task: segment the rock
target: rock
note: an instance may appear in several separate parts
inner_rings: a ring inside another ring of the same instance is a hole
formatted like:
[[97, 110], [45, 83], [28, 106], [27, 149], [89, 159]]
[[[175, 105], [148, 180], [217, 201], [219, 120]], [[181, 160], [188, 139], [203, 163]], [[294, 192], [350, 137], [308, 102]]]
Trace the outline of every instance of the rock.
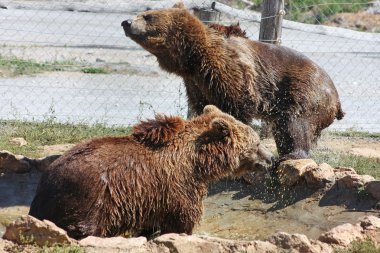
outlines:
[[[272, 253], [279, 252], [279, 250], [277, 246], [269, 242], [263, 241], [253, 241], [252, 244], [247, 246], [246, 251], [246, 252], [250, 253]], [[231, 252], [236, 252], [234, 251], [233, 251]], [[243, 250], [242, 252], [244, 252]]]
[[21, 137], [17, 137], [10, 140], [11, 145], [12, 144], [18, 146], [25, 146], [27, 145], [27, 141], [23, 138]]
[[334, 170], [334, 172], [336, 176], [336, 178], [340, 178], [346, 176], [346, 175], [357, 174], [355, 170], [353, 168], [347, 167], [335, 167]]
[[217, 243], [208, 241], [204, 239], [194, 236], [188, 236], [184, 234], [175, 234], [171, 233], [169, 234], [165, 234], [158, 237], [153, 240], [154, 243], [158, 245], [162, 245], [169, 248], [170, 252], [187, 253], [218, 253], [223, 252], [221, 246]]
[[337, 180], [337, 184], [339, 188], [356, 189], [357, 189], [360, 187], [362, 187], [369, 182], [374, 180], [374, 178], [373, 177], [368, 175], [349, 174]]
[[339, 246], [347, 246], [351, 243], [356, 240], [360, 240], [364, 239], [363, 229], [362, 228], [359, 224], [353, 225], [349, 223], [346, 223], [335, 227], [329, 231], [322, 234], [318, 239], [319, 240], [326, 243], [331, 244], [335, 244]]
[[74, 241], [68, 237], [67, 233], [62, 229], [58, 227], [53, 223], [47, 220], [41, 221], [33, 217], [28, 215], [24, 215], [10, 224], [6, 229], [5, 233], [3, 237], [5, 239], [14, 242], [18, 244], [35, 244], [39, 246], [51, 245], [58, 244], [70, 244]]
[[31, 162], [35, 168], [39, 171], [43, 172], [47, 171], [49, 165], [61, 156], [62, 155], [51, 155], [44, 158], [36, 159], [35, 159]]
[[365, 230], [373, 230], [380, 229], [380, 218], [379, 218], [375, 216], [366, 216], [360, 219], [360, 226]]
[[0, 238], [0, 253], [7, 252], [13, 252], [8, 250], [12, 248], [13, 248], [14, 244], [11, 242], [7, 240], [4, 240]]
[[[199, 238], [201, 238], [207, 241], [219, 244], [221, 249], [221, 253], [230, 252], [250, 252], [265, 253], [278, 252], [279, 250], [275, 245], [269, 242], [265, 241], [257, 241], [259, 240], [251, 241], [246, 241], [232, 240], [219, 238], [215, 237], [202, 236]], [[204, 252], [199, 252], [202, 253]]]
[[375, 199], [380, 200], [380, 180], [374, 180], [367, 182], [365, 185], [365, 190], [375, 198]]
[[277, 175], [281, 184], [281, 185], [288, 186], [293, 186], [296, 182], [300, 180], [304, 173], [308, 170], [310, 170], [318, 167], [316, 163], [313, 160], [309, 159], [300, 159], [296, 160], [288, 160], [281, 162], [277, 169]]
[[15, 155], [10, 152], [3, 150], [1, 151], [0, 152], [0, 169], [16, 173], [25, 173], [30, 171], [31, 170], [31, 166], [27, 158], [23, 156], [17, 155]]
[[7, 172], [20, 173], [25, 173], [29, 172], [34, 168], [42, 172], [46, 171], [49, 165], [58, 158], [61, 156], [59, 155], [51, 155], [43, 158], [37, 159], [32, 159], [19, 155], [12, 154], [11, 152], [3, 150], [4, 151], [0, 151], [0, 168]]
[[288, 250], [292, 250], [291, 253], [294, 250], [301, 253], [328, 253], [333, 252], [333, 248], [326, 244], [318, 241], [310, 240], [305, 235], [301, 234], [290, 234], [283, 232], [279, 232], [274, 235], [270, 236], [267, 240], [273, 244], [281, 248]]
[[[85, 248], [86, 252], [90, 253], [111, 252], [134, 252], [138, 253], [149, 252], [165, 252], [165, 249], [161, 248], [164, 251], [159, 251], [158, 246], [151, 244], [147, 245], [147, 240], [145, 237], [129, 238], [125, 238], [120, 236], [118, 237], [104, 238], [89, 236], [79, 241], [79, 245], [84, 248]], [[156, 248], [157, 251], [153, 250]]]
[[335, 177], [334, 170], [331, 166], [325, 163], [321, 163], [323, 164], [318, 165], [318, 167], [314, 167], [306, 171], [305, 170], [304, 177], [306, 182], [309, 187], [317, 188], [322, 187], [329, 183], [331, 183], [335, 181]]

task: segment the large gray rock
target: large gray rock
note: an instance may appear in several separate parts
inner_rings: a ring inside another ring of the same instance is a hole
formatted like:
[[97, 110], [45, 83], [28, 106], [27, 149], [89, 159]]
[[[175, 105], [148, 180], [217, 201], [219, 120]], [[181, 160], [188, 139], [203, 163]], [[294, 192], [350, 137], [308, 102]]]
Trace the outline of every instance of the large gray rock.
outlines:
[[102, 238], [90, 236], [79, 241], [79, 245], [84, 248], [87, 253], [111, 253], [115, 252], [134, 253], [148, 253], [148, 252], [152, 253], [154, 252], [161, 253], [169, 252], [168, 248], [163, 247], [159, 247], [159, 246], [151, 243], [147, 243], [147, 239], [145, 237], [129, 238], [120, 237]]
[[346, 247], [347, 246], [351, 243], [356, 240], [360, 240], [364, 239], [364, 231], [360, 224], [355, 224], [355, 225], [348, 223], [346, 223], [339, 226], [335, 227], [329, 231], [322, 234], [318, 239], [319, 240], [326, 243], [330, 244], [334, 244], [340, 246]]
[[69, 238], [66, 232], [62, 229], [58, 227], [53, 223], [47, 220], [41, 221], [33, 217], [28, 215], [24, 215], [7, 226], [5, 233], [3, 238], [18, 244], [35, 244], [39, 246], [48, 246], [56, 244], [70, 244], [76, 241], [72, 240], [74, 239]]
[[206, 252], [211, 253], [218, 253], [223, 252], [221, 246], [217, 243], [208, 241], [204, 239], [194, 236], [188, 236], [184, 234], [176, 234], [170, 233], [172, 234], [165, 234], [154, 239], [153, 242], [158, 245], [162, 245], [168, 248], [170, 252], [191, 253], [202, 253]]
[[317, 168], [319, 166], [313, 160], [309, 159], [300, 159], [296, 160], [288, 160], [281, 162], [276, 171], [279, 180], [282, 186], [292, 186], [296, 184], [303, 176], [306, 171], [309, 170]]
[[2, 170], [6, 172], [23, 173], [29, 172], [31, 170], [31, 166], [27, 158], [23, 156], [19, 155], [16, 155], [8, 151], [4, 150], [3, 150], [1, 151], [0, 152], [0, 170]]
[[304, 175], [305, 180], [308, 186], [314, 188], [324, 187], [326, 184], [333, 183], [335, 180], [334, 168], [329, 165], [325, 163], [321, 163], [323, 164], [318, 165], [318, 167], [313, 167], [305, 172]]
[[366, 216], [360, 219], [360, 226], [365, 230], [380, 230], [380, 218], [375, 216]]
[[30, 160], [30, 162], [36, 170], [43, 172], [47, 171], [50, 164], [55, 161], [55, 160], [61, 156], [62, 155], [52, 155], [42, 158]]
[[10, 252], [9, 251], [9, 249], [13, 247], [14, 245], [13, 243], [7, 240], [4, 240], [0, 238], [0, 253]]
[[267, 238], [268, 241], [282, 249], [291, 250], [291, 252], [308, 253], [331, 253], [334, 251], [332, 247], [325, 243], [319, 242], [321, 241], [309, 240], [304, 234], [290, 234], [283, 232], [279, 232]]
[[239, 252], [256, 253], [275, 253], [279, 251], [277, 247], [269, 242], [263, 241], [247, 241], [231, 240], [213, 237], [203, 236], [188, 236], [184, 234], [165, 234], [153, 240], [153, 244], [154, 243], [158, 245], [163, 245], [171, 251], [169, 252], [186, 253], [231, 253]]
[[376, 199], [380, 201], [380, 180], [374, 180], [367, 182], [365, 185], [365, 190], [370, 194]]
[[349, 174], [337, 180], [336, 182], [339, 188], [356, 189], [357, 189], [374, 180], [374, 177], [367, 175]]
[[248, 241], [232, 240], [206, 236], [201, 236], [201, 238], [209, 242], [211, 242], [216, 243], [220, 245], [222, 250], [221, 253], [225, 253], [244, 252], [269, 253], [274, 252], [278, 252], [279, 250], [275, 245], [267, 241], [262, 241], [256, 240], [252, 241]]
[[27, 145], [27, 141], [24, 138], [20, 137], [15, 137], [17, 138], [12, 138], [10, 141], [11, 144], [18, 146], [25, 146]]
[[35, 159], [31, 159], [27, 157], [20, 155], [16, 155], [3, 149], [0, 153], [0, 171], [15, 173], [27, 173], [34, 169], [42, 172], [46, 171], [49, 165], [58, 158], [61, 156], [59, 155], [51, 155], [43, 158]]

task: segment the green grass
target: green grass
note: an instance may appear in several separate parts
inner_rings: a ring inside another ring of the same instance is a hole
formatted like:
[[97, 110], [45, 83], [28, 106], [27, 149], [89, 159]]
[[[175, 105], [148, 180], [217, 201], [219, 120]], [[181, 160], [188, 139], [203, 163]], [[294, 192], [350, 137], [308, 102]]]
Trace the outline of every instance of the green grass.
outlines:
[[85, 73], [94, 74], [106, 74], [110, 72], [108, 70], [104, 68], [99, 68], [89, 67], [87, 68], [83, 68], [82, 67], [81, 72]]
[[[46, 120], [43, 122], [33, 122], [11, 121], [0, 121], [0, 150], [2, 149], [7, 150], [13, 153], [33, 157], [39, 157], [41, 153], [40, 146], [67, 143], [77, 143], [85, 139], [104, 136], [117, 136], [130, 134], [131, 127], [108, 127], [103, 124], [95, 124], [91, 125], [81, 124], [59, 123], [55, 122], [52, 120]], [[28, 145], [20, 147], [12, 144], [11, 145], [10, 140], [16, 137], [22, 137], [27, 141]]]
[[[286, 12], [285, 19], [302, 22], [314, 24], [319, 24], [327, 21], [328, 17], [337, 13], [347, 12], [354, 13], [364, 9], [367, 7], [369, 0], [357, 0], [353, 1], [339, 0], [285, 0], [285, 10]], [[254, 4], [254, 8], [257, 12], [262, 10], [262, 0], [250, 0]]]
[[38, 250], [37, 252], [40, 253], [84, 253], [85, 251], [84, 249], [76, 245], [65, 245], [59, 246], [61, 245], [55, 245], [57, 246], [49, 247], [44, 247]]
[[71, 68], [75, 65], [73, 61], [57, 61], [49, 63], [48, 62], [44, 63], [38, 63], [32, 60], [25, 60], [14, 57], [4, 57], [0, 55], [0, 76], [8, 76], [12, 77], [21, 75], [32, 74], [40, 73], [50, 71], [63, 71]]
[[322, 163], [326, 163], [334, 167], [349, 167], [354, 168], [357, 173], [364, 175], [364, 174], [371, 175], [376, 178], [380, 178], [380, 159], [376, 158], [371, 158], [350, 154], [335, 152], [330, 151], [326, 152], [314, 152], [312, 157], [318, 164]]
[[348, 248], [335, 250], [334, 252], [337, 253], [380, 253], [380, 247], [376, 246], [376, 245], [373, 240], [372, 240], [368, 238], [366, 240], [360, 241], [356, 241], [351, 244]]
[[[348, 12], [354, 13], [367, 7], [368, 0], [345, 1], [347, 0], [285, 0], [286, 13], [285, 18], [288, 19], [303, 22], [317, 24], [327, 21], [328, 17], [337, 13]], [[303, 15], [307, 13], [312, 15]]]
[[[13, 77], [23, 75], [29, 75], [41, 73], [45, 72], [62, 71], [72, 71], [81, 72], [87, 74], [105, 74], [116, 73], [128, 75], [134, 75], [139, 73], [139, 71], [130, 67], [129, 64], [124, 63], [113, 63], [111, 65], [107, 64], [103, 66], [99, 67], [94, 67], [90, 66], [90, 63], [82, 61], [83, 62], [77, 62], [73, 60], [58, 61], [50, 62], [46, 62], [40, 63], [33, 60], [23, 59], [18, 58], [14, 57], [7, 57], [0, 55], [0, 77]], [[118, 66], [118, 68], [113, 68], [112, 65], [114, 64]]]
[[380, 133], [372, 133], [364, 131], [345, 131], [341, 132], [337, 131], [331, 131], [327, 133], [335, 136], [348, 137], [355, 137], [372, 138], [379, 138], [380, 140]]

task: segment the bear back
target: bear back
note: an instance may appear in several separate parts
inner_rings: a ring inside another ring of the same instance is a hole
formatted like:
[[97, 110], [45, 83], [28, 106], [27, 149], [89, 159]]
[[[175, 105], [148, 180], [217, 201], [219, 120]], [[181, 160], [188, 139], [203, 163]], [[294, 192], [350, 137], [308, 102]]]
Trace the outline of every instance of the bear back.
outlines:
[[168, 116], [157, 114], [154, 119], [143, 121], [141, 123], [134, 126], [132, 135], [135, 140], [148, 146], [156, 147], [164, 145], [171, 141], [179, 132], [185, 128], [185, 121], [181, 117], [175, 116]]

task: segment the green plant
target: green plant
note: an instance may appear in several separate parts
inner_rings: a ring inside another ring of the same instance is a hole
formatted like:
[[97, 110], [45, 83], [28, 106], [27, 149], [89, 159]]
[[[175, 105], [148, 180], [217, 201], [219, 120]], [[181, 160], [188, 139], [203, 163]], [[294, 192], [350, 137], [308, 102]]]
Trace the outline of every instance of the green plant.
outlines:
[[23, 234], [20, 230], [19, 233], [19, 239], [21, 244], [34, 244], [34, 236], [32, 235], [27, 235]]
[[[37, 157], [41, 154], [40, 146], [67, 143], [77, 143], [85, 139], [104, 136], [115, 136], [126, 135], [130, 133], [131, 129], [130, 127], [120, 127], [114, 126], [109, 127], [99, 123], [90, 125], [86, 124], [82, 124], [60, 123], [55, 121], [53, 117], [49, 117], [44, 122], [26, 122], [14, 120], [0, 121], [0, 145], [1, 149], [5, 149], [13, 153], [22, 154], [26, 156]], [[21, 137], [25, 139], [28, 144], [21, 147], [13, 145], [8, 141], [15, 137]]]
[[364, 186], [362, 186], [357, 189], [357, 194], [360, 199], [365, 199], [369, 197], [371, 195], [366, 191]]
[[350, 154], [345, 153], [328, 151], [329, 152], [325, 152], [317, 151], [319, 152], [314, 152], [312, 158], [318, 163], [327, 163], [334, 167], [351, 167], [355, 169], [358, 174], [366, 174], [374, 176], [376, 178], [380, 178], [380, 159], [375, 158], [371, 158]]
[[330, 131], [329, 134], [337, 136], [348, 137], [357, 137], [374, 138], [380, 138], [380, 133], [373, 133], [365, 131], [357, 131], [351, 130], [353, 131]]
[[49, 247], [45, 246], [37, 251], [39, 253], [84, 253], [85, 251], [85, 250], [77, 245], [56, 245], [52, 247]]
[[380, 253], [380, 249], [375, 243], [372, 239], [368, 238], [364, 239], [366, 240], [358, 241], [354, 241], [349, 247], [345, 249], [341, 249], [335, 250], [335, 253]]
[[48, 71], [62, 71], [73, 67], [75, 62], [69, 61], [62, 61], [60, 62], [56, 61], [49, 63], [47, 62], [43, 63], [39, 63], [33, 60], [27, 60], [21, 59], [14, 57], [5, 57], [0, 55], [0, 69], [8, 76], [14, 77], [15, 76], [29, 74], [34, 74], [43, 72]]
[[99, 68], [89, 67], [87, 68], [83, 68], [82, 67], [81, 72], [91, 74], [106, 74], [109, 72], [104, 68]]
[[367, 0], [357, 0], [354, 2], [348, 2], [344, 0], [286, 0], [285, 3], [286, 14], [285, 18], [288, 19], [303, 22], [316, 24], [321, 23], [327, 20], [329, 16], [333, 15], [337, 13], [348, 12], [356, 12], [360, 10], [365, 8], [368, 2]]

